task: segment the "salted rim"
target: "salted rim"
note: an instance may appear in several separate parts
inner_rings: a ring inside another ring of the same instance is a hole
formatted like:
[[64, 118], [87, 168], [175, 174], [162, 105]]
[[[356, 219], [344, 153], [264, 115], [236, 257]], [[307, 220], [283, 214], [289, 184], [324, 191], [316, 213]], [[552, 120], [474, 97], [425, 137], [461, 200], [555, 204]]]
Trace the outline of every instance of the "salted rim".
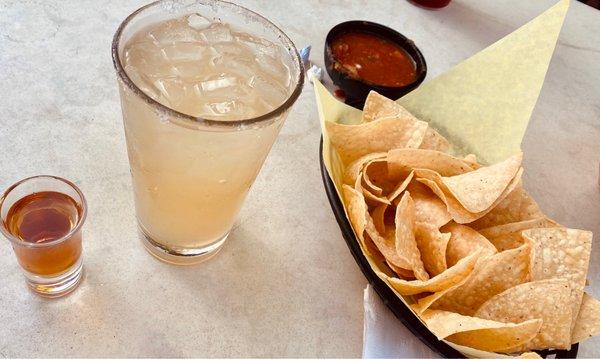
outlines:
[[[276, 32], [293, 58], [298, 67], [298, 74], [295, 79], [296, 83], [295, 88], [285, 101], [276, 108], [269, 112], [259, 116], [247, 119], [235, 120], [218, 120], [192, 116], [178, 111], [162, 104], [143, 92], [128, 76], [121, 63], [118, 51], [122, 33], [126, 26], [140, 13], [150, 8], [165, 2], [165, 0], [158, 0], [142, 7], [130, 14], [119, 26], [113, 38], [112, 45], [112, 54], [113, 64], [120, 79], [124, 82], [126, 86], [150, 105], [156, 107], [165, 112], [170, 116], [181, 118], [195, 123], [209, 126], [228, 127], [236, 127], [242, 125], [247, 125], [261, 123], [274, 118], [280, 115], [291, 107], [299, 96], [302, 90], [304, 82], [304, 71], [300, 56], [295, 46], [289, 37], [277, 26], [259, 14], [246, 8], [227, 1], [217, 0], [210, 0], [213, 2], [223, 4], [240, 10], [247, 13], [267, 27]], [[205, 3], [205, 0], [195, 0], [200, 3]]]
[[27, 181], [42, 178], [48, 178], [60, 181], [66, 184], [74, 190], [80, 198], [81, 202], [81, 213], [76, 224], [69, 232], [59, 239], [58, 239], [43, 243], [35, 243], [27, 242], [18, 238], [8, 231], [6, 228], [4, 220], [1, 220], [0, 231], [11, 242], [20, 246], [35, 248], [48, 247], [54, 246], [63, 242], [69, 239], [80, 230], [87, 216], [87, 202], [82, 192], [75, 184], [70, 181], [60, 177], [49, 175], [37, 175], [20, 180], [6, 189], [0, 198], [0, 209], [9, 193], [17, 187]]

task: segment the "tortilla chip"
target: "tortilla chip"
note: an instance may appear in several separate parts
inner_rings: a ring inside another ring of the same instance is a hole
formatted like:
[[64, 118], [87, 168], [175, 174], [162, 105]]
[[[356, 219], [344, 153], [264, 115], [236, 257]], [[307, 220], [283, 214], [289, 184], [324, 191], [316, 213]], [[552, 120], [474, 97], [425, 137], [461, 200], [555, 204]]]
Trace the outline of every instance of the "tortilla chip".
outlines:
[[543, 217], [544, 215], [537, 204], [525, 191], [520, 183], [504, 200], [500, 202], [487, 214], [470, 225], [476, 229], [482, 229], [509, 223], [518, 222]]
[[364, 201], [368, 204], [366, 205], [377, 206], [381, 204], [385, 204], [389, 205], [392, 203], [388, 201], [386, 197], [381, 196], [377, 196], [373, 194], [363, 187], [362, 184], [361, 177], [357, 177], [354, 188], [356, 191], [360, 191], [363, 195], [364, 199]]
[[344, 197], [344, 201], [352, 227], [355, 229], [357, 236], [362, 237], [362, 233], [363, 233], [366, 226], [366, 218], [365, 213], [367, 213], [367, 207], [363, 197], [361, 193], [357, 191], [353, 188], [347, 185], [343, 186]]
[[600, 333], [600, 302], [586, 293], [584, 293], [582, 302], [577, 320], [573, 330], [571, 342], [573, 344], [584, 341], [584, 340], [588, 339], [594, 335]]
[[448, 177], [437, 175], [429, 179], [435, 181], [445, 193], [449, 193], [468, 211], [472, 213], [478, 213], [487, 210], [493, 205], [515, 177], [520, 168], [523, 153], [519, 153], [503, 161], [488, 167], [482, 167], [476, 170], [462, 174]]
[[408, 192], [405, 192], [396, 208], [395, 223], [396, 227], [395, 232], [395, 244], [398, 254], [406, 259], [410, 263], [410, 267], [405, 269], [411, 269], [414, 273], [416, 278], [421, 281], [425, 281], [429, 279], [429, 275], [425, 270], [417, 244], [414, 236], [415, 214], [414, 204]]
[[386, 193], [390, 192], [396, 185], [396, 183], [392, 183], [392, 180], [388, 178], [387, 159], [376, 159], [370, 161], [366, 163], [363, 169], [363, 179], [369, 182], [373, 187], [378, 189], [380, 195], [385, 192]]
[[395, 188], [389, 193], [387, 197], [390, 202], [391, 202], [395, 201], [398, 197], [407, 187], [410, 183], [413, 178], [414, 174], [414, 172], [410, 172], [410, 173], [403, 181], [399, 182]]
[[[363, 122], [368, 122], [384, 118], [392, 118], [396, 119], [418, 121], [412, 114], [399, 104], [381, 95], [374, 91], [371, 91], [367, 97], [363, 110]], [[447, 140], [431, 127], [428, 127], [421, 144], [421, 148], [435, 150], [445, 152], [451, 147]]]
[[[437, 183], [433, 181], [426, 178], [421, 178], [415, 177], [417, 181], [425, 185], [445, 204], [446, 210], [449, 214], [451, 219], [452, 219], [458, 223], [468, 223], [477, 218], [478, 214], [474, 214], [470, 213], [463, 208], [455, 199], [448, 195], [448, 196], [444, 193]], [[418, 170], [417, 175], [422, 174], [422, 170]]]
[[519, 247], [524, 243], [524, 239], [521, 235], [522, 231], [527, 229], [536, 228], [555, 227], [555, 222], [543, 217], [534, 219], [500, 225], [480, 230], [479, 233], [484, 236], [496, 247], [498, 251], [502, 251]]
[[388, 172], [393, 176], [400, 176], [405, 175], [410, 172], [415, 168], [432, 170], [438, 173], [442, 176], [453, 176], [473, 171], [473, 169], [468, 163], [461, 159], [442, 152], [420, 149], [395, 149], [388, 152]]
[[357, 125], [347, 125], [326, 121], [325, 124], [331, 143], [338, 152], [343, 163], [349, 164], [363, 156], [375, 152], [383, 152], [398, 148], [417, 148], [421, 143], [427, 127], [427, 123], [416, 120], [382, 119]]
[[447, 139], [444, 137], [431, 127], [428, 127], [426, 131], [422, 142], [419, 148], [429, 150], [433, 150], [443, 152], [447, 152], [451, 146]]
[[373, 153], [367, 154], [361, 157], [348, 165], [344, 172], [344, 180], [343, 180], [345, 184], [353, 185], [356, 181], [363, 169], [366, 164], [373, 160], [380, 159], [384, 159], [388, 156], [386, 152], [379, 153]]
[[418, 299], [417, 303], [413, 304], [411, 307], [416, 314], [421, 315], [424, 311], [428, 309], [444, 295], [448, 292], [459, 286], [465, 281], [464, 280], [450, 287], [438, 292], [436, 292], [430, 295], [425, 296], [419, 299]]
[[565, 279], [551, 279], [521, 284], [511, 288], [491, 298], [478, 309], [475, 315], [481, 318], [509, 323], [520, 322], [530, 319], [543, 319], [542, 326], [538, 334], [529, 342], [512, 350], [516, 352], [528, 350], [549, 348], [564, 349], [570, 348], [571, 341], [570, 328], [571, 317], [570, 296], [570, 285]]
[[371, 216], [373, 220], [376, 230], [380, 233], [385, 233], [386, 229], [385, 220], [385, 213], [388, 206], [387, 204], [382, 204], [378, 206], [371, 212]]
[[463, 159], [463, 161], [467, 162], [473, 169], [477, 169], [483, 166], [477, 162], [477, 159], [475, 154], [467, 154]]
[[[516, 357], [510, 354], [505, 354], [493, 353], [488, 351], [484, 351], [461, 345], [445, 340], [442, 340], [449, 346], [460, 352], [468, 358], [481, 358], [508, 359], [521, 358], [521, 356]], [[531, 359], [536, 358], [541, 359], [541, 356], [526, 356]], [[528, 355], [532, 354], [532, 352], [528, 352], [521, 355]]]
[[395, 242], [396, 242], [394, 230], [387, 230], [382, 234], [379, 233], [375, 227], [373, 221], [367, 213], [367, 221], [365, 229], [366, 232], [384, 257], [386, 261], [397, 267], [409, 270], [412, 270], [412, 264], [404, 257], [399, 255], [396, 249]]
[[[433, 181], [426, 178], [417, 178], [418, 181], [426, 185], [445, 203], [449, 213], [454, 221], [460, 224], [469, 223], [474, 221], [484, 216], [490, 211], [507, 196], [519, 185], [523, 171], [520, 169], [515, 177], [502, 194], [498, 198], [490, 208], [482, 212], [476, 213], [472, 213], [466, 210], [452, 195], [448, 195]], [[416, 170], [417, 177], [421, 171], [427, 171], [425, 170]]]
[[467, 316], [445, 311], [431, 310], [427, 310], [421, 314], [421, 317], [431, 331], [440, 340], [446, 338], [450, 341], [462, 345], [486, 351], [504, 351], [524, 344], [536, 336], [542, 324], [540, 319], [529, 320], [521, 323], [507, 323]]
[[542, 359], [542, 358], [538, 353], [534, 352], [525, 352], [518, 356], [517, 358], [530, 359]]
[[418, 119], [402, 106], [394, 101], [374, 91], [370, 91], [365, 101], [365, 104], [363, 108], [363, 122], [369, 122], [384, 118], [390, 118], [413, 121], [418, 121]]
[[421, 258], [425, 268], [430, 275], [435, 276], [445, 271], [448, 267], [446, 259], [446, 251], [451, 234], [449, 233], [441, 233], [435, 225], [421, 222], [416, 222], [415, 229], [415, 237], [418, 248], [421, 254]]
[[451, 234], [446, 251], [446, 260], [448, 265], [451, 266], [458, 262], [462, 258], [466, 257], [475, 251], [480, 250], [482, 257], [490, 256], [497, 252], [496, 248], [483, 236], [476, 231], [469, 227], [464, 225], [458, 224], [454, 222], [450, 222], [441, 228], [440, 231]]
[[364, 233], [367, 223], [367, 216], [368, 210], [362, 193], [347, 185], [343, 185], [343, 192], [345, 207], [347, 211], [349, 219], [356, 234], [359, 239], [362, 246], [366, 248], [364, 237]]
[[395, 261], [407, 267], [409, 266], [399, 258], [395, 257], [394, 237], [387, 239], [378, 234], [372, 219], [369, 214], [365, 199], [361, 192], [347, 185], [343, 185], [344, 202], [350, 221], [362, 247], [368, 256], [375, 256], [372, 246], [370, 246], [365, 235], [365, 231], [369, 234], [369, 238], [386, 259], [388, 258], [385, 254], [389, 256]]
[[376, 274], [382, 273], [386, 276], [392, 276], [396, 274], [391, 268], [385, 258], [381, 253], [366, 231], [364, 234], [364, 241], [365, 247], [361, 246], [361, 249], [367, 260], [373, 269]]
[[465, 315], [474, 315], [477, 309], [485, 302], [494, 296], [510, 288], [528, 281], [530, 273], [530, 266], [531, 244], [526, 244], [518, 248], [499, 253], [480, 261], [463, 285], [441, 297], [434, 303], [433, 308], [452, 311]]
[[518, 358], [529, 359], [542, 359], [542, 357], [538, 354], [534, 352], [527, 352], [520, 354]]
[[382, 188], [379, 187], [374, 184], [371, 180], [366, 172], [362, 172], [362, 182], [363, 188], [364, 188], [376, 196], [380, 196], [384, 193], [383, 192]]
[[410, 192], [415, 204], [415, 208], [416, 222], [420, 222], [432, 225], [438, 228], [449, 222], [451, 220], [451, 216], [446, 207], [445, 203], [438, 197], [426, 186], [418, 182], [413, 181], [408, 186], [406, 190]]
[[572, 315], [570, 328], [574, 327], [581, 303], [590, 259], [592, 239], [592, 232], [563, 228], [537, 228], [521, 232], [533, 245], [533, 252], [531, 262], [531, 276], [533, 281], [538, 280], [556, 278], [567, 280], [571, 288], [570, 301]]
[[460, 345], [463, 345], [490, 352], [500, 352], [509, 353], [514, 351], [514, 348], [524, 345], [536, 336], [542, 324], [542, 320], [536, 319], [532, 319], [516, 324], [505, 324], [509, 326], [503, 328], [485, 329], [462, 332], [450, 336], [446, 339]]
[[419, 298], [417, 302], [411, 306], [416, 313], [421, 314], [426, 310], [430, 308], [434, 304], [442, 297], [448, 293], [459, 287], [465, 283], [470, 276], [466, 276], [463, 280], [445, 289], [423, 297]]
[[416, 280], [412, 281], [407, 281], [396, 278], [386, 278], [387, 282], [401, 295], [411, 295], [428, 292], [438, 292], [459, 283], [467, 276], [471, 273], [477, 261], [479, 253], [475, 253], [470, 256], [462, 259], [454, 266], [448, 269], [440, 274], [425, 281]]
[[398, 267], [388, 262], [388, 266], [401, 278], [409, 280], [414, 280], [415, 278], [413, 271]]
[[361, 187], [362, 192], [368, 205], [373, 206], [377, 206], [381, 204], [383, 204], [390, 205], [391, 203], [386, 197], [380, 196], [382, 197], [373, 194], [363, 187]]

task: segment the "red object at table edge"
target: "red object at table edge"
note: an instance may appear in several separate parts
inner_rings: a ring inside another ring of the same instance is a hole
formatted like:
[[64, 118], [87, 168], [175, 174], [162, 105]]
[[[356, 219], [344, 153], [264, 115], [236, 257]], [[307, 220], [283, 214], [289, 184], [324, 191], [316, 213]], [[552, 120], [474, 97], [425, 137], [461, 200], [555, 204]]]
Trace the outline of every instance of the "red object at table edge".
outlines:
[[425, 8], [436, 9], [442, 8], [446, 6], [450, 3], [451, 0], [410, 0], [408, 1], [412, 3]]

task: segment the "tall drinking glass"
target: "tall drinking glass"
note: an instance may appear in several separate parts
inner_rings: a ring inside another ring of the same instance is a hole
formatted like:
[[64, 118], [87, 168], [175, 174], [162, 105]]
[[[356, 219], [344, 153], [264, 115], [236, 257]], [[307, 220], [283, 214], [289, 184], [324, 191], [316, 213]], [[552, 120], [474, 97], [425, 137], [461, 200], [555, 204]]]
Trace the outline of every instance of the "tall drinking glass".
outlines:
[[145, 246], [157, 258], [174, 264], [193, 264], [213, 256], [224, 244], [244, 200], [283, 124], [288, 111], [300, 94], [304, 79], [300, 57], [291, 40], [273, 24], [258, 14], [235, 4], [213, 0], [159, 1], [140, 8], [129, 16], [118, 28], [112, 44], [112, 56], [118, 77], [124, 126], [133, 184], [136, 213]]

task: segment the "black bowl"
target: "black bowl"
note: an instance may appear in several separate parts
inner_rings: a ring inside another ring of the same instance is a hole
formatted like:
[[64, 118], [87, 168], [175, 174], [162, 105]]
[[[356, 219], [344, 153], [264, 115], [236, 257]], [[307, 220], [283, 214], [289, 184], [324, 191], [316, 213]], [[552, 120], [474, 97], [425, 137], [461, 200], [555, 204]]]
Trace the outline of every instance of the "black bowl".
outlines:
[[[345, 214], [343, 206], [323, 161], [323, 143], [321, 137], [319, 152], [320, 167], [321, 175], [326, 194], [334, 215], [341, 230], [342, 235], [351, 253], [364, 275], [375, 291], [381, 298], [384, 303], [400, 321], [407, 328], [419, 339], [430, 348], [442, 356], [448, 358], [460, 358], [464, 357], [463, 355], [447, 344], [437, 339], [405, 304], [401, 301], [387, 284], [376, 275], [365, 256], [364, 256], [352, 229], [351, 225]], [[544, 358], [554, 355], [555, 358], [577, 358], [579, 343], [572, 345], [570, 350], [538, 350], [537, 353]]]
[[[339, 24], [333, 27], [327, 35], [325, 43], [324, 57], [326, 69], [334, 84], [341, 88], [346, 94], [346, 103], [359, 109], [363, 108], [365, 100], [369, 92], [373, 90], [388, 98], [395, 100], [401, 97], [414, 89], [420, 85], [426, 77], [427, 67], [424, 57], [413, 41], [407, 38], [398, 32], [388, 27], [376, 23], [365, 21], [347, 21]], [[350, 77], [347, 73], [334, 69], [335, 60], [331, 48], [331, 44], [338, 36], [349, 32], [362, 32], [372, 34], [384, 38], [398, 45], [410, 55], [415, 63], [416, 71], [416, 77], [414, 81], [407, 85], [398, 87], [382, 86]]]

